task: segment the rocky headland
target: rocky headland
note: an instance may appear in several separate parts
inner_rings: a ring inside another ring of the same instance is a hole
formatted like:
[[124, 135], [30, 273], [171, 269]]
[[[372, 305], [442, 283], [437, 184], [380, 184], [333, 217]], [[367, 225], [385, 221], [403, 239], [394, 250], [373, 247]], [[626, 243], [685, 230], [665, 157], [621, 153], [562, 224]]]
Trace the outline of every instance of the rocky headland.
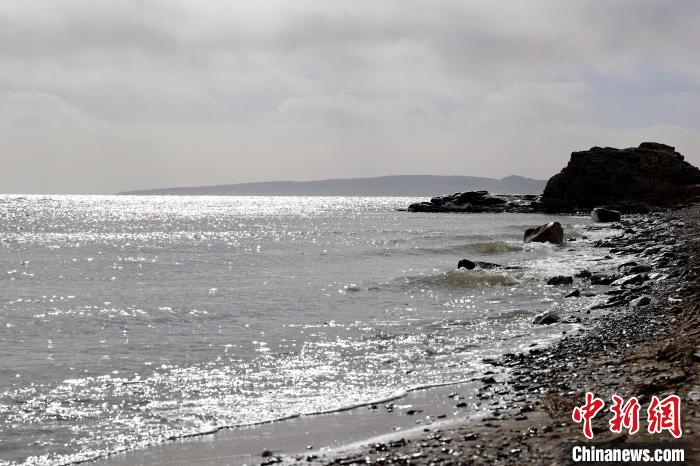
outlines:
[[567, 166], [559, 173], [550, 178], [541, 197], [541, 208], [547, 212], [567, 212], [591, 210], [596, 207], [603, 206], [625, 213], [638, 213], [647, 212], [655, 208], [676, 207], [680, 205], [689, 205], [700, 199], [700, 170], [684, 160], [683, 156], [672, 147], [664, 144], [652, 142], [643, 142], [638, 147], [622, 149], [594, 147], [588, 151], [573, 152]]
[[[588, 229], [608, 229], [609, 236], [592, 244], [601, 249], [600, 263], [620, 264], [601, 271], [582, 270], [574, 276], [551, 277], [546, 284], [568, 288], [566, 298], [599, 297], [594, 304], [574, 306], [572, 311], [544, 313], [533, 320], [533, 326], [577, 322], [581, 329], [566, 335], [554, 345], [483, 362], [491, 366], [474, 397], [474, 405], [481, 416], [466, 419], [461, 426], [426, 426], [422, 434], [372, 443], [361, 449], [328, 456], [300, 456], [289, 460], [317, 464], [471, 465], [486, 464], [545, 465], [571, 464], [571, 445], [587, 443], [571, 414], [574, 407], [582, 405], [586, 391], [609, 401], [614, 394], [625, 398], [635, 396], [645, 408], [653, 396], [679, 395], [682, 401], [683, 438], [677, 440], [669, 434], [651, 434], [643, 430], [634, 435], [610, 432], [607, 414], [595, 420], [593, 445], [609, 444], [636, 446], [643, 442], [683, 447], [687, 455], [685, 464], [697, 464], [700, 448], [700, 172], [671, 147], [656, 143], [643, 143], [632, 149], [595, 148], [573, 154], [567, 167], [549, 180], [542, 196], [499, 196], [484, 191], [457, 193], [409, 206], [409, 212], [487, 212], [592, 213], [594, 223]], [[558, 243], [563, 237], [553, 223], [525, 232], [525, 242], [542, 235], [541, 240]], [[499, 266], [462, 259], [458, 266], [467, 268]], [[470, 399], [470, 394], [459, 394], [454, 399]]]
[[485, 191], [471, 191], [435, 197], [428, 201], [411, 204], [407, 210], [412, 212], [489, 213], [511, 212], [520, 213], [560, 213], [589, 212], [597, 206], [624, 213], [644, 213], [663, 208], [690, 205], [700, 199], [700, 170], [689, 163], [671, 146], [654, 142], [643, 142], [638, 147], [622, 149], [593, 147], [589, 150], [573, 152], [567, 166], [559, 173], [549, 179], [542, 195], [490, 194]]

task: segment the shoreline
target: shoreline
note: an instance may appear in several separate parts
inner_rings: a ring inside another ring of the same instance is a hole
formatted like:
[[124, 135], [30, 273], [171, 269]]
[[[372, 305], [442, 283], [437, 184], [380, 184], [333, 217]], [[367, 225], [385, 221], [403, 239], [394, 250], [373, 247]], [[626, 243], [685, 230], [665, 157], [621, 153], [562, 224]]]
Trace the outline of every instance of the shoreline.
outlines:
[[[444, 384], [408, 391], [400, 396], [353, 408], [315, 414], [306, 414], [260, 424], [220, 429], [216, 432], [180, 438], [144, 449], [120, 452], [96, 460], [91, 464], [120, 465], [155, 465], [160, 464], [177, 465], [258, 464], [262, 462], [291, 462], [301, 458], [312, 457], [315, 461], [334, 451], [347, 449], [349, 443], [359, 446], [365, 444], [368, 438], [385, 438], [400, 437], [415, 429], [433, 428], [437, 426], [460, 425], [464, 419], [465, 408], [455, 409], [454, 404], [474, 398], [478, 385], [475, 381]], [[265, 451], [269, 451], [269, 456], [260, 456]]]
[[[608, 310], [605, 314], [591, 319], [593, 326], [563, 338], [549, 347], [532, 350], [526, 354], [512, 354], [491, 363], [496, 366], [509, 368], [511, 372], [505, 379], [483, 386], [476, 396], [494, 406], [489, 416], [477, 422], [465, 422], [462, 426], [405, 439], [402, 444], [368, 442], [364, 448], [328, 456], [316, 464], [444, 464], [571, 464], [571, 445], [579, 444], [599, 445], [603, 442], [633, 445], [640, 442], [685, 446], [687, 464], [700, 455], [700, 350], [699, 346], [700, 298], [698, 294], [700, 282], [700, 205], [681, 210], [645, 215], [640, 223], [623, 218], [621, 225], [627, 232], [602, 241], [598, 246], [610, 248], [611, 254], [623, 255], [633, 261], [656, 263], [651, 270], [660, 270], [663, 274], [628, 288], [629, 299], [617, 299], [611, 294], [611, 302], [596, 308]], [[652, 395], [675, 394], [681, 396], [683, 437], [677, 440], [667, 433], [651, 435], [641, 429], [636, 435], [614, 434], [607, 430], [607, 415], [594, 422], [594, 440], [586, 443], [579, 426], [571, 420], [572, 407], [581, 405], [586, 390], [605, 400], [616, 394], [626, 398], [635, 395], [645, 407]], [[630, 306], [630, 301], [648, 295], [651, 302]], [[589, 314], [592, 308], [578, 310]]]
[[[641, 319], [660, 319], [667, 315], [664, 303], [688, 277], [682, 276], [684, 264], [676, 264], [660, 250], [643, 257], [646, 263], [661, 258], [657, 268], [671, 277], [664, 280], [649, 280], [631, 291], [653, 295], [655, 302], [634, 308], [628, 306], [630, 299], [608, 303], [578, 311], [584, 326], [594, 324], [543, 348], [538, 347], [525, 354], [509, 354], [497, 361], [489, 360], [496, 378], [478, 388], [469, 388], [464, 398], [478, 405], [466, 419], [457, 409], [448, 421], [438, 418], [453, 401], [444, 387], [423, 389], [421, 401], [407, 400], [409, 404], [431, 412], [434, 418], [428, 427], [409, 429], [415, 419], [398, 411], [364, 407], [271, 423], [256, 433], [242, 429], [227, 429], [214, 435], [165, 443], [151, 448], [112, 455], [95, 462], [103, 464], [178, 464], [178, 460], [191, 464], [432, 464], [469, 464], [474, 461], [503, 464], [561, 464], [566, 441], [583, 440], [579, 427], [570, 421], [570, 408], [581, 399], [587, 389], [596, 389], [596, 396], [607, 399], [615, 389], [621, 396], [632, 396], [634, 385], [615, 387], [613, 382], [626, 375], [645, 379], [649, 376], [636, 375], [635, 369], [623, 364], [622, 371], [602, 372], [611, 362], [610, 350], [618, 360], [641, 354], [641, 343], [655, 347], [654, 332], [670, 332], [673, 322], [659, 322], [658, 328], [640, 325]], [[673, 254], [687, 254], [676, 249], [688, 250], [694, 232], [699, 231], [700, 206], [694, 208], [623, 219], [621, 229], [609, 224], [591, 225], [593, 229], [610, 228], [611, 235], [597, 245], [611, 250], [611, 254], [627, 256], [631, 262], [646, 249], [634, 252], [645, 242], [652, 250], [672, 239]], [[689, 383], [684, 383], [685, 391], [680, 391], [683, 400], [685, 441], [690, 437], [697, 450], [697, 400], [688, 399]], [[674, 216], [688, 217], [690, 225], [681, 227]], [[294, 436], [287, 433], [301, 428], [309, 431]], [[237, 445], [247, 451], [233, 455]], [[595, 441], [608, 439], [602, 431]], [[584, 374], [573, 382], [572, 373]], [[636, 228], [635, 233], [614, 234]], [[585, 278], [577, 279], [577, 286], [585, 283]], [[680, 241], [675, 241], [674, 234], [681, 234]], [[632, 441], [644, 439], [638, 434]], [[320, 451], [312, 445], [323, 445]], [[662, 226], [662, 231], [649, 235]], [[629, 345], [623, 352], [618, 347]], [[396, 404], [405, 404], [402, 397]]]

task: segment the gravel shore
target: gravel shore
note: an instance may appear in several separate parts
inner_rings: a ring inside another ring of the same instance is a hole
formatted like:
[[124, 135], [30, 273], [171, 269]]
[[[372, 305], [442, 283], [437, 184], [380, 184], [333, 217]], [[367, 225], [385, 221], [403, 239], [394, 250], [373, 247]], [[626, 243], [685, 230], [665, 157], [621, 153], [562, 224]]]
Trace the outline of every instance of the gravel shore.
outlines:
[[[488, 361], [499, 375], [495, 378], [485, 377], [477, 394], [480, 407], [487, 415], [454, 428], [428, 429], [421, 435], [368, 445], [361, 449], [324, 457], [296, 457], [299, 462], [318, 464], [385, 464], [438, 465], [501, 464], [543, 465], [571, 463], [571, 445], [585, 443], [580, 424], [571, 421], [573, 407], [582, 405], [586, 391], [606, 401], [606, 408], [593, 420], [595, 445], [609, 442], [634, 444], [650, 442], [684, 446], [687, 454], [699, 460], [700, 350], [700, 205], [681, 210], [626, 218], [612, 229], [613, 234], [597, 246], [610, 249], [610, 254], [624, 257], [627, 264], [605, 276], [585, 272], [576, 277], [574, 283], [582, 294], [606, 284], [606, 302], [562, 318], [580, 320], [583, 328], [550, 347], [533, 349], [527, 354], [510, 354], [496, 361]], [[677, 441], [667, 432], [652, 434], [646, 433], [646, 409], [653, 395], [663, 397], [669, 394], [681, 396], [683, 436]], [[610, 398], [615, 394], [626, 398], [635, 395], [641, 404], [640, 432], [634, 435], [612, 434], [608, 428]], [[269, 458], [261, 464], [279, 462], [278, 458]], [[695, 464], [691, 458], [687, 455], [685, 464]]]

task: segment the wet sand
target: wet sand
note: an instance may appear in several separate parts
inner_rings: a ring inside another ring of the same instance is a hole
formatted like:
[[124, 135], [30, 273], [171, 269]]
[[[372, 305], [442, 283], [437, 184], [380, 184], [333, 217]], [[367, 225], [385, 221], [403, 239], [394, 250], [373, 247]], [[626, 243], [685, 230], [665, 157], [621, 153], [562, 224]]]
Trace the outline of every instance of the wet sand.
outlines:
[[272, 460], [281, 454], [291, 460], [310, 457], [321, 458], [332, 450], [347, 447], [348, 443], [356, 442], [360, 445], [368, 439], [386, 435], [404, 437], [407, 431], [414, 430], [413, 435], [417, 435], [425, 429], [433, 430], [463, 422], [465, 413], [477, 402], [475, 397], [478, 384], [473, 382], [431, 388], [410, 392], [406, 396], [394, 400], [335, 413], [299, 417], [255, 426], [225, 430], [212, 435], [201, 435], [155, 446], [149, 449], [114, 455], [95, 463], [109, 465], [185, 465], [258, 464], [266, 460], [261, 455], [267, 449]]

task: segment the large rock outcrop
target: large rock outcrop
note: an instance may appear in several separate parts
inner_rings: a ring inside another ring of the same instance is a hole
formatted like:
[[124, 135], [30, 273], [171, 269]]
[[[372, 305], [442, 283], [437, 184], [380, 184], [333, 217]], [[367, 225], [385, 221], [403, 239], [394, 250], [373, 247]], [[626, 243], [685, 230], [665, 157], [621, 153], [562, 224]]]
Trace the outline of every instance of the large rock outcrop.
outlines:
[[432, 198], [429, 202], [423, 202], [411, 204], [407, 210], [411, 212], [442, 212], [465, 213], [489, 213], [512, 212], [526, 213], [533, 212], [537, 210], [539, 196], [535, 195], [519, 195], [515, 194], [505, 195], [494, 195], [482, 190], [483, 191], [471, 191], [436, 197]]
[[594, 147], [588, 151], [573, 152], [567, 166], [558, 174], [549, 179], [541, 199], [544, 210], [552, 212], [560, 212], [588, 210], [601, 206], [606, 206], [625, 213], [646, 211], [651, 207], [670, 207], [700, 199], [700, 170], [685, 161], [683, 156], [670, 146], [652, 142], [645, 142], [635, 148], [619, 149]]

